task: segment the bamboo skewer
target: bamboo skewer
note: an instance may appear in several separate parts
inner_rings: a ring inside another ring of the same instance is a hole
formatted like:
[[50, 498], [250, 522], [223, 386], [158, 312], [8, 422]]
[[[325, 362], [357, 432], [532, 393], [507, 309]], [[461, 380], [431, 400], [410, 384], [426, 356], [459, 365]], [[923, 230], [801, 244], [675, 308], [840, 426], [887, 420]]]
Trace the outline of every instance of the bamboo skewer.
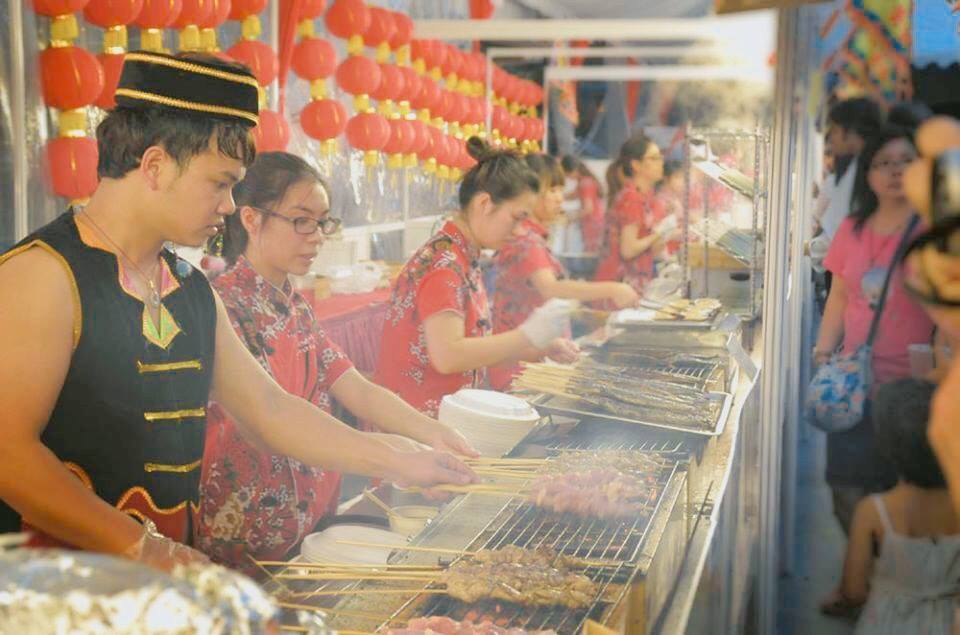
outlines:
[[380, 581], [394, 581], [398, 580], [409, 581], [433, 581], [436, 577], [436, 572], [416, 575], [412, 574], [399, 574], [393, 575], [389, 574], [363, 573], [330, 573], [280, 574], [276, 576], [278, 579], [306, 581], [357, 581], [361, 580]]
[[475, 555], [475, 552], [469, 552], [459, 549], [426, 547], [400, 546], [360, 541], [339, 540], [335, 542], [342, 545], [372, 547], [377, 548], [387, 548], [399, 551], [409, 551], [425, 553], [451, 554], [469, 556]]
[[400, 571], [435, 570], [441, 568], [437, 565], [419, 565], [367, 564], [346, 564], [293, 562], [283, 561], [258, 561], [257, 564], [262, 566], [277, 567], [282, 567], [294, 569], [321, 569], [333, 571], [354, 571], [358, 570], [375, 571]]
[[376, 505], [387, 514], [388, 517], [393, 515], [393, 510], [385, 503], [368, 489], [363, 489], [363, 496], [372, 502]]
[[360, 611], [344, 610], [320, 607], [304, 604], [285, 602], [278, 602], [277, 605], [281, 608], [292, 610], [297, 610], [321, 613], [327, 616], [331, 616], [354, 617], [362, 619], [382, 621], [390, 616], [386, 614], [368, 613]]
[[351, 595], [368, 593], [377, 594], [418, 594], [422, 593], [441, 594], [446, 593], [446, 589], [430, 589], [426, 588], [404, 589], [382, 588], [361, 588], [357, 589], [323, 590], [291, 594], [294, 597], [309, 597], [328, 596]]

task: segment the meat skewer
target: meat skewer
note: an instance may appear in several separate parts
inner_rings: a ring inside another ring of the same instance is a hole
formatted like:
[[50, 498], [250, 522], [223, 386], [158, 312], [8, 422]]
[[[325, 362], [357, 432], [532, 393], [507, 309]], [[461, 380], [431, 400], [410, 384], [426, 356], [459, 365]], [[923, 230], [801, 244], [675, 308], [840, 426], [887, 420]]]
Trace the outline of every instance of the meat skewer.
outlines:
[[577, 515], [601, 518], [621, 518], [635, 516], [648, 510], [654, 504], [659, 493], [655, 480], [651, 477], [644, 478], [624, 473], [614, 469], [597, 469], [583, 472], [549, 475], [538, 478], [531, 486], [528, 500], [534, 505], [559, 513], [572, 513]]
[[542, 564], [503, 562], [487, 562], [462, 560], [455, 563], [441, 575], [440, 581], [446, 584], [448, 595], [464, 602], [471, 603], [487, 599], [503, 600], [527, 606], [562, 606], [573, 609], [589, 606], [597, 596], [598, 588], [594, 582], [584, 575]]

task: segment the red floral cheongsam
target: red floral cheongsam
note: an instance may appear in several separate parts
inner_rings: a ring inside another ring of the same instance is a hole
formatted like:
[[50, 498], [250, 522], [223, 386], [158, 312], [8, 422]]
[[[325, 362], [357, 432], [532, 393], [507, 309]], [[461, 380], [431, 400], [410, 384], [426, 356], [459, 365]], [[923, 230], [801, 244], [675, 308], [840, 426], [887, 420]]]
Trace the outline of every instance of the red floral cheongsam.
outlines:
[[[261, 560], [281, 560], [309, 534], [324, 515], [335, 512], [339, 496], [340, 474], [306, 466], [292, 458], [262, 452], [245, 440], [234, 421], [216, 403], [210, 403], [201, 481], [201, 504], [195, 544], [215, 561], [256, 574], [248, 555]], [[231, 323], [255, 357], [281, 387], [323, 409], [329, 411], [329, 389], [352, 366], [351, 362], [319, 327], [309, 303], [287, 283], [282, 290], [268, 283], [242, 255], [234, 266], [212, 282], [224, 301]]]
[[621, 233], [624, 228], [630, 225], [638, 225], [638, 238], [647, 237], [652, 231], [654, 199], [652, 195], [642, 193], [632, 184], [627, 184], [618, 195], [608, 215], [608, 231], [602, 259], [598, 266], [595, 278], [598, 281], [622, 281], [632, 286], [638, 293], [642, 293], [647, 282], [654, 277], [654, 257], [650, 250], [628, 261], [622, 260], [620, 248]]
[[375, 377], [377, 383], [393, 391], [419, 411], [436, 417], [443, 397], [466, 387], [481, 387], [485, 382], [485, 368], [458, 373], [442, 374], [433, 367], [428, 357], [424, 323], [430, 317], [444, 311], [454, 312], [465, 320], [465, 337], [482, 337], [491, 334], [490, 311], [478, 261], [479, 251], [470, 245], [454, 222], [447, 222], [442, 229], [417, 251], [407, 263], [396, 281], [385, 319], [379, 362]]
[[[547, 243], [548, 231], [536, 221], [528, 219], [522, 222], [518, 234], [499, 250], [496, 257], [497, 279], [493, 305], [494, 334], [506, 332], [519, 327], [534, 310], [543, 304], [545, 300], [532, 284], [531, 278], [535, 272], [545, 269], [550, 271], [558, 278], [566, 277], [566, 272], [563, 266], [550, 250]], [[493, 389], [506, 390], [521, 367], [517, 364], [490, 368], [490, 381]]]
[[578, 179], [578, 195], [581, 201], [581, 210], [593, 209], [589, 214], [584, 214], [580, 219], [581, 230], [584, 242], [584, 248], [585, 252], [593, 253], [599, 251], [602, 246], [605, 220], [605, 205], [600, 192], [600, 186], [596, 179], [588, 176], [583, 176]]

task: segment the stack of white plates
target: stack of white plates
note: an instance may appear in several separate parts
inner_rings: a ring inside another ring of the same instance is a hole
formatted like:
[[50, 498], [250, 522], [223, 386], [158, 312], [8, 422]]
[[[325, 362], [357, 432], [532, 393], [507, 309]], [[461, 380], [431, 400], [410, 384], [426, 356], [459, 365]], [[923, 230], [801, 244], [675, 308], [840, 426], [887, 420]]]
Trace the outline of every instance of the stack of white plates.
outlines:
[[517, 397], [493, 391], [470, 389], [463, 389], [452, 395], [448, 395], [443, 398], [439, 411], [439, 420], [452, 426], [465, 436], [477, 451], [484, 456], [500, 457], [509, 452], [539, 423], [540, 417], [536, 410], [525, 401]]
[[322, 532], [308, 535], [303, 541], [301, 548], [301, 556], [306, 562], [328, 564], [354, 564], [371, 565], [386, 564], [393, 547], [371, 547], [341, 544], [341, 541], [359, 542], [389, 545], [396, 547], [406, 546], [407, 540], [403, 535], [363, 525], [335, 525]]

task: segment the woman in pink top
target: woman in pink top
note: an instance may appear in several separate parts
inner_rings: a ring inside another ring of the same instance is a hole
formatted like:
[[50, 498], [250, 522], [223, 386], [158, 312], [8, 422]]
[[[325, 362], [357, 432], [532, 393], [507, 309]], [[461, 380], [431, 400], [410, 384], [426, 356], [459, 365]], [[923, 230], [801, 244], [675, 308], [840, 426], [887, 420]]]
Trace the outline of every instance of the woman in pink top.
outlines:
[[[843, 353], [851, 353], [865, 343], [873, 315], [873, 307], [881, 292], [885, 274], [914, 213], [903, 189], [903, 171], [917, 154], [909, 132], [896, 128], [886, 128], [868, 141], [858, 161], [851, 214], [840, 226], [823, 265], [833, 274], [833, 283], [826, 305], [814, 354], [817, 365], [826, 362], [839, 345]], [[896, 481], [896, 475], [887, 461], [875, 449], [868, 405], [866, 418], [851, 430], [828, 435], [826, 478], [832, 489], [835, 514], [846, 532], [849, 527], [852, 512], [858, 500], [869, 493], [889, 489]], [[892, 280], [874, 344], [873, 370], [875, 386], [910, 376], [908, 348], [911, 344], [932, 342], [933, 325], [919, 304], [908, 295], [902, 284], [902, 274], [898, 267]]]

